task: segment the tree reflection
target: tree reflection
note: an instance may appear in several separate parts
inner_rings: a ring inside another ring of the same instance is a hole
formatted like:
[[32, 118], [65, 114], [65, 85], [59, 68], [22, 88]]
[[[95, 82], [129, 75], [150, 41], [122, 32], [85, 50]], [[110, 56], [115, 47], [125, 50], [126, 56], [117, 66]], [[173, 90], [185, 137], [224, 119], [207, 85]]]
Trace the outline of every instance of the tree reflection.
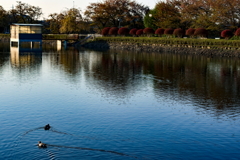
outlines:
[[[112, 51], [107, 52], [109, 53], [98, 53], [100, 54], [95, 53], [94, 60], [90, 59], [91, 64], [89, 68], [88, 67], [89, 73], [87, 76], [90, 82], [91, 82], [99, 88], [102, 89], [110, 94], [113, 94], [122, 97], [122, 98], [129, 94], [133, 95], [133, 93], [139, 84], [139, 80], [141, 73], [141, 64], [139, 64], [135, 61], [134, 57], [135, 55], [130, 53], [122, 54], [118, 52]], [[91, 79], [95, 79], [92, 82]]]
[[72, 76], [74, 76], [78, 74], [81, 68], [80, 65], [80, 56], [79, 51], [73, 48], [67, 50], [63, 50], [59, 52], [54, 52], [50, 54], [47, 55], [50, 56], [51, 56], [51, 63], [54, 65], [61, 65], [66, 73], [67, 73]]
[[[107, 97], [109, 96], [124, 99], [133, 97], [137, 94], [139, 90], [146, 88], [147, 85], [153, 87], [148, 91], [153, 93], [157, 99], [168, 98], [182, 101], [189, 100], [201, 108], [214, 111], [222, 111], [239, 106], [236, 105], [240, 103], [239, 97], [240, 95], [240, 60], [228, 58], [209, 58], [201, 56], [172, 54], [168, 53], [151, 53], [120, 51], [114, 50], [102, 51], [79, 50], [72, 48], [58, 52], [43, 52], [43, 59], [49, 58], [49, 63], [53, 66], [72, 79], [77, 81], [80, 75], [84, 77], [87, 86], [95, 89]], [[42, 62], [42, 56], [30, 55], [22, 55], [14, 60], [11, 54], [11, 62], [14, 67], [21, 68], [38, 68]], [[4, 56], [0, 56], [0, 65], [5, 62]]]
[[9, 54], [4, 53], [0, 53], [0, 71], [1, 69], [9, 60]]
[[95, 87], [103, 89], [105, 91], [120, 95], [133, 94], [142, 85], [142, 81], [146, 81], [146, 77], [152, 76], [151, 82], [149, 80], [145, 83], [153, 83], [155, 95], [160, 98], [164, 93], [168, 93], [170, 90], [174, 92], [178, 98], [183, 100], [192, 97], [192, 101], [193, 101], [202, 107], [218, 109], [223, 109], [234, 106], [239, 103], [239, 94], [240, 62], [238, 59], [216, 58], [210, 58], [198, 56], [156, 53], [137, 53], [122, 51], [110, 51], [107, 53], [95, 53], [94, 59], [88, 59], [91, 67], [84, 68], [91, 74], [88, 74], [88, 78], [94, 80]]
[[5, 47], [6, 43], [0, 43], [0, 70], [2, 70], [2, 68], [9, 60], [9, 56], [8, 51], [9, 53], [9, 47], [8, 49]]

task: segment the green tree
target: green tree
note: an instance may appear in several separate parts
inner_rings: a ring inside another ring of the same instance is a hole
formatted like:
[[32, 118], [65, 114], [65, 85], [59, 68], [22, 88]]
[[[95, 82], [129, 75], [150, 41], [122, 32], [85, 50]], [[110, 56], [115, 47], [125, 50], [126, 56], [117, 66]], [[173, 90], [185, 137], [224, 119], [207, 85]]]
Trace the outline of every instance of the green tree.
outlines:
[[158, 2], [155, 7], [156, 13], [152, 15], [155, 20], [154, 22], [157, 27], [162, 28], [177, 28], [181, 27], [180, 20], [180, 15], [181, 17], [179, 10], [172, 3], [164, 2]]
[[79, 33], [81, 29], [80, 25], [82, 21], [82, 16], [80, 12], [80, 10], [73, 8], [68, 10], [67, 9], [64, 13], [63, 11], [64, 18], [61, 20], [61, 24], [60, 31], [62, 33]]
[[64, 16], [63, 14], [53, 13], [49, 15], [50, 19], [48, 19], [46, 24], [47, 24], [49, 25], [45, 27], [47, 31], [53, 34], [58, 34], [60, 33], [61, 21], [63, 20]]
[[145, 28], [150, 28], [157, 29], [158, 27], [156, 25], [156, 18], [155, 20], [156, 14], [156, 9], [151, 9], [153, 10], [149, 10], [149, 12], [145, 15], [144, 20], [144, 24]]
[[37, 7], [38, 6], [33, 6], [26, 3], [22, 3], [21, 1], [17, 1], [17, 6], [16, 4], [15, 9], [12, 9], [8, 12], [11, 18], [11, 20], [10, 18], [11, 23], [34, 23], [39, 19], [42, 14], [42, 12], [41, 8]]
[[7, 13], [1, 5], [0, 7], [0, 32], [4, 32], [5, 29], [6, 31], [6, 25], [7, 27], [8, 23]]
[[85, 33], [89, 31], [89, 23], [83, 19], [82, 15], [80, 10], [76, 8], [72, 8], [64, 11], [59, 14], [55, 13], [49, 15], [50, 18], [47, 21], [48, 27], [47, 25], [47, 30], [51, 33], [66, 33], [68, 34], [73, 33], [77, 33], [84, 32]]

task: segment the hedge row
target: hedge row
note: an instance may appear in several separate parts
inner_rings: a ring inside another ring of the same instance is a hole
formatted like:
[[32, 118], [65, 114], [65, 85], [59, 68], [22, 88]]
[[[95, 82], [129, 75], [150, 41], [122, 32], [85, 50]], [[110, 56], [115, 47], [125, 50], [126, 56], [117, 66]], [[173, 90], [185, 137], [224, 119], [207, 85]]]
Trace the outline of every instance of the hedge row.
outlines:
[[[172, 37], [172, 35], [179, 38], [184, 36], [185, 35], [191, 37], [208, 37], [208, 32], [207, 30], [203, 28], [199, 28], [195, 29], [194, 28], [190, 28], [185, 31], [183, 29], [179, 28], [176, 29], [168, 28], [167, 29], [159, 28], [158, 29], [154, 31], [152, 28], [136, 29], [136, 28], [129, 30], [128, 28], [124, 27], [120, 28], [116, 27], [107, 27], [103, 29], [101, 33], [103, 36], [112, 35], [116, 35], [114, 36], [121, 35], [126, 35], [139, 36], [146, 35], [149, 37], [154, 34], [160, 36], [164, 35], [170, 37]], [[226, 39], [229, 39], [234, 36], [239, 38], [240, 34], [240, 28], [239, 28], [234, 32], [231, 30], [227, 29], [222, 31], [220, 36]]]
[[[169, 28], [165, 29], [161, 28], [158, 28], [156, 31], [151, 28], [138, 29], [134, 28], [130, 30], [128, 28], [124, 27], [120, 28], [116, 27], [106, 27], [102, 29], [101, 34], [104, 36], [113, 35], [117, 36], [118, 35], [126, 35], [139, 36], [146, 35], [149, 37], [154, 34], [160, 36], [164, 35], [169, 36], [173, 35], [177, 37], [182, 37], [184, 34], [185, 36], [185, 31], [183, 29], [179, 28], [175, 29]], [[186, 35], [190, 36], [190, 37], [194, 36], [203, 37], [207, 37], [208, 34], [206, 29], [202, 28], [194, 29], [191, 28], [186, 31]], [[188, 32], [188, 30], [194, 31], [193, 32]], [[191, 33], [193, 34], [190, 34]]]
[[240, 44], [238, 40], [233, 40], [229, 41], [224, 39], [193, 39], [189, 38], [185, 39], [181, 38], [170, 38], [172, 39], [166, 38], [152, 37], [148, 38], [144, 37], [99, 37], [94, 40], [98, 41], [102, 41], [115, 43], [115, 42], [119, 43], [123, 42], [126, 43], [139, 44], [157, 44], [168, 45], [173, 46], [171, 45], [190, 46], [200, 47], [202, 46], [214, 48], [227, 48], [240, 49]]

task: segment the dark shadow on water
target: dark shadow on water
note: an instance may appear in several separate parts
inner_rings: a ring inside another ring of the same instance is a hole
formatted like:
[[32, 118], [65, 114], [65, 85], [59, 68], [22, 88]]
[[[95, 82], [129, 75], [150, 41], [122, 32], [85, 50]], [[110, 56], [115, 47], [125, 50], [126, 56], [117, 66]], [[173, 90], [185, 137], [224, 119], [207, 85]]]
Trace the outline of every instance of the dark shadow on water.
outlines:
[[81, 136], [68, 133], [60, 131], [51, 126], [52, 127], [48, 130], [45, 130], [44, 127], [40, 127], [28, 130], [29, 131], [24, 132], [21, 136], [23, 137], [31, 132], [39, 130], [43, 130], [56, 133], [66, 135], [72, 136], [76, 138], [83, 138], [93, 140], [100, 140], [98, 139], [93, 137]]
[[24, 136], [31, 132], [42, 129], [44, 130], [44, 127], [37, 127], [39, 128], [31, 129], [23, 133], [22, 136]]

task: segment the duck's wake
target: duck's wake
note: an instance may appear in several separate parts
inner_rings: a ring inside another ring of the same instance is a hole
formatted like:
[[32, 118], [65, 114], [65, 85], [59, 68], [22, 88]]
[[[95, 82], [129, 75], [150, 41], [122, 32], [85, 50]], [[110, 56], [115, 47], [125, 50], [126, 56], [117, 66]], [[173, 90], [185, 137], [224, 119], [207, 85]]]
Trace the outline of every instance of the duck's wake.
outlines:
[[94, 151], [105, 152], [114, 154], [124, 156], [130, 157], [138, 159], [138, 157], [136, 157], [126, 154], [114, 151], [107, 150], [101, 149], [86, 148], [82, 147], [76, 147], [66, 146], [58, 145], [46, 144], [47, 146], [52, 147], [64, 148], [68, 148], [82, 150], [87, 150]]
[[[138, 157], [133, 156], [126, 154], [114, 151], [101, 149], [97, 149], [81, 147], [74, 147], [68, 146], [56, 145], [43, 143], [39, 142], [42, 144], [44, 144], [44, 147], [39, 147], [42, 148], [52, 147], [63, 148], [68, 148], [82, 150], [96, 151], [101, 152], [105, 152], [114, 154], [122, 156], [132, 157], [133, 158], [138, 159]], [[21, 135], [21, 139], [25, 136], [31, 132], [39, 130], [44, 130], [50, 132], [52, 132], [65, 135], [69, 135], [77, 138], [81, 138], [94, 139], [96, 140], [96, 138], [93, 138], [81, 136], [68, 133], [60, 131], [56, 129], [48, 124], [43, 127], [39, 127], [37, 128], [31, 129], [27, 131], [22, 134]], [[39, 145], [40, 144], [36, 145], [39, 146]]]
[[44, 129], [44, 127], [37, 127], [39, 128], [32, 129], [27, 131], [22, 134], [22, 136], [24, 136], [31, 132], [42, 129]]

